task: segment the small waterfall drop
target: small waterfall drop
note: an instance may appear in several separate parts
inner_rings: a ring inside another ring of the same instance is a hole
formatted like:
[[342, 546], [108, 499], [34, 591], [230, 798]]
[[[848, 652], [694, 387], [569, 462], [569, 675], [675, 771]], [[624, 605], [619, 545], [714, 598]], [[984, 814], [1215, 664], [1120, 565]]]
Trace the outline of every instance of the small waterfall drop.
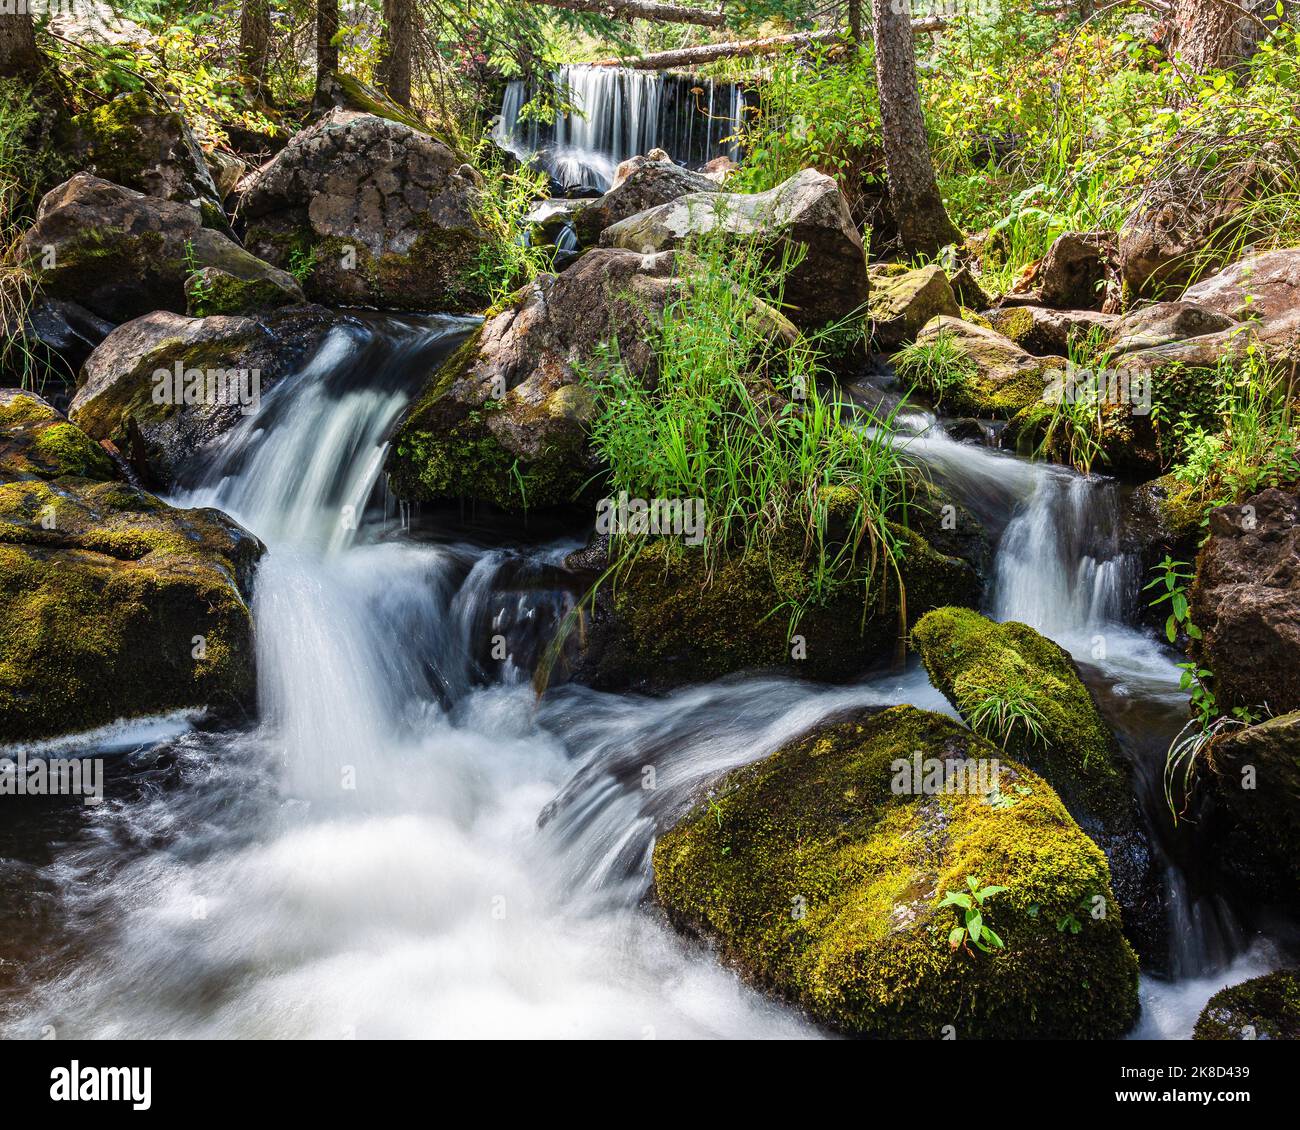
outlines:
[[607, 190], [621, 161], [659, 146], [681, 164], [696, 168], [721, 155], [740, 161], [739, 137], [746, 97], [740, 85], [678, 75], [610, 67], [573, 65], [560, 68], [546, 79], [551, 98], [574, 107], [570, 113], [557, 114], [553, 123], [521, 119], [522, 108], [538, 93], [538, 87], [517, 79], [507, 84], [494, 137], [499, 145], [524, 161], [534, 158], [563, 188]]

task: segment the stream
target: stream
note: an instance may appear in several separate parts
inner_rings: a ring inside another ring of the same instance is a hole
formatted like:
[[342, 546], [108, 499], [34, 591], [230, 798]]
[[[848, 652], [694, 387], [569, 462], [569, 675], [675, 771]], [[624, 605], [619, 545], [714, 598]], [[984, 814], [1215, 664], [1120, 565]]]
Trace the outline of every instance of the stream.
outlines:
[[[698, 943], [677, 936], [645, 902], [653, 841], [719, 773], [766, 755], [822, 718], [848, 707], [902, 702], [954, 714], [919, 666], [836, 688], [773, 677], [738, 677], [654, 698], [558, 685], [538, 699], [529, 682], [537, 657], [578, 594], [561, 563], [587, 533], [463, 523], [457, 513], [426, 513], [415, 526], [386, 496], [381, 472], [388, 433], [427, 373], [467, 332], [468, 319], [365, 316], [364, 327], [335, 330], [308, 365], [267, 393], [262, 408], [205, 456], [174, 504], [219, 506], [268, 544], [255, 589], [260, 719], [243, 730], [213, 730], [179, 714], [59, 741], [58, 748], [103, 753], [111, 766], [104, 805], [59, 804], [0, 830], [0, 854], [18, 862], [0, 916], [34, 960], [20, 978], [0, 964], [0, 1034], [18, 1037], [779, 1037], [824, 1036], [796, 1013], [748, 988]], [[1122, 553], [1118, 486], [950, 437], [930, 413], [901, 413], [899, 441], [955, 492], [997, 538], [988, 612], [1029, 622], [1073, 652], [1131, 760], [1168, 886], [1174, 943], [1169, 980], [1144, 975], [1138, 1038], [1184, 1038], [1212, 991], [1279, 965], [1280, 957], [1250, 914], [1207, 887], [1164, 810], [1159, 778], [1165, 747], [1186, 716], [1174, 652], [1134, 625], [1137, 566]]]

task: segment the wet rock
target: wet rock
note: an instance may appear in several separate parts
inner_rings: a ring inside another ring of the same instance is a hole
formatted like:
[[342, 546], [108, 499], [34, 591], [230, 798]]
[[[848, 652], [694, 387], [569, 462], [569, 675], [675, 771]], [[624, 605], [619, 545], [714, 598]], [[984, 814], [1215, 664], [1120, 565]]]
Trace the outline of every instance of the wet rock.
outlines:
[[917, 344], [932, 344], [939, 338], [947, 339], [956, 357], [941, 386], [926, 387], [950, 413], [982, 416], [1008, 417], [1029, 406], [1041, 403], [1052, 379], [1052, 373], [1065, 366], [1064, 358], [1036, 358], [999, 332], [954, 317], [940, 316], [928, 322], [917, 336]]
[[1193, 642], [1194, 658], [1214, 672], [1214, 687], [1221, 707], [1266, 705], [1273, 714], [1300, 709], [1300, 525], [1300, 495], [1271, 487], [1240, 504], [1218, 508], [1210, 515], [1210, 535], [1196, 561], [1196, 579], [1190, 592], [1193, 620], [1202, 632], [1202, 640]]
[[[1179, 561], [1193, 561], [1203, 533], [1202, 521], [1205, 505], [1192, 487], [1169, 473], [1135, 487], [1126, 499], [1124, 529], [1128, 547], [1139, 558], [1142, 577], [1149, 577], [1151, 569], [1167, 556]], [[1168, 614], [1157, 609], [1151, 613], [1153, 624], [1163, 624]]]
[[1069, 353], [1071, 345], [1080, 346], [1092, 335], [1099, 338], [1111, 332], [1119, 316], [1090, 310], [1061, 310], [1032, 305], [1006, 307], [990, 312], [987, 317], [993, 328], [1030, 353], [1039, 356], [1066, 357]]
[[1300, 971], [1289, 969], [1254, 978], [1223, 989], [1212, 996], [1197, 1020], [1192, 1039], [1199, 1040], [1300, 1040]]
[[[262, 318], [214, 316], [199, 319], [161, 311], [127, 322], [110, 333], [85, 362], [82, 384], [69, 409], [73, 421], [94, 439], [112, 442], [146, 483], [168, 488], [175, 483], [178, 470], [194, 455], [260, 407], [260, 399], [283, 377], [297, 371], [333, 329], [349, 325], [349, 321], [319, 306], [284, 309]], [[184, 387], [197, 389], [189, 402], [175, 400], [175, 375], [179, 367]], [[172, 376], [166, 385], [155, 378], [160, 371]], [[191, 377], [201, 377], [201, 396]], [[215, 398], [209, 386], [221, 392]]]
[[251, 621], [247, 602], [261, 543], [217, 510], [174, 510], [154, 496], [117, 480], [114, 465], [94, 442], [38, 398], [9, 389], [0, 393], [0, 732], [7, 741], [23, 741], [95, 727], [118, 719], [202, 706], [228, 715], [251, 709], [255, 694]]
[[198, 209], [206, 226], [229, 233], [229, 224], [222, 203], [223, 197], [213, 180], [202, 151], [182, 113], [142, 91], [123, 94], [72, 119], [70, 147], [75, 166], [102, 179], [165, 200], [186, 204]]
[[[934, 683], [972, 726], [1042, 774], [1058, 792], [1075, 820], [1102, 848], [1108, 860], [1130, 940], [1144, 960], [1162, 964], [1167, 958], [1166, 913], [1160, 878], [1155, 869], [1133, 789], [1130, 770], [1067, 651], [1026, 625], [1014, 622], [998, 624], [967, 608], [946, 608], [929, 613], [913, 628], [912, 639]], [[1011, 712], [1007, 723], [997, 719], [1002, 709]]]
[[422, 129], [370, 113], [336, 108], [314, 125], [296, 135], [284, 150], [246, 180], [240, 208], [246, 224], [246, 246], [278, 267], [295, 269], [311, 299], [333, 305], [366, 305], [411, 310], [462, 311], [478, 309], [486, 302], [485, 286], [475, 269], [486, 237], [474, 217], [481, 178], [458, 151]]
[[[636, 377], [652, 381], [656, 363], [651, 341], [653, 321], [682, 286], [676, 252], [644, 256], [630, 251], [603, 248], [592, 250], [559, 275], [544, 275], [522, 291], [505, 310], [489, 318], [441, 368], [398, 426], [388, 463], [391, 489], [401, 498], [416, 500], [457, 499], [485, 501], [514, 511], [569, 504], [599, 468], [588, 445], [587, 427], [595, 407], [595, 397], [580, 372], [598, 361], [604, 348], [616, 340], [621, 363]], [[775, 332], [793, 340], [795, 330], [777, 313], [765, 310]]]
[[4, 326], [4, 333], [11, 345], [0, 358], [0, 382], [5, 386], [39, 389], [44, 397], [57, 407], [66, 405], [75, 389], [77, 374], [91, 352], [114, 327], [74, 302], [38, 296], [24, 314], [21, 326]]
[[650, 155], [633, 157], [619, 165], [612, 187], [602, 196], [577, 210], [573, 220], [575, 233], [582, 245], [591, 245], [597, 242], [602, 232], [616, 223], [644, 211], [670, 202], [691, 193], [718, 192], [718, 184], [703, 175], [689, 171], [676, 164], [661, 150], [655, 150]]
[[863, 247], [845, 201], [833, 179], [811, 169], [800, 172], [768, 192], [753, 194], [707, 192], [689, 194], [616, 223], [601, 234], [601, 244], [647, 254], [684, 246], [702, 234], [719, 228], [739, 238], [753, 238], [773, 261], [798, 246], [807, 247], [805, 256], [786, 279], [784, 298], [790, 318], [799, 326], [816, 326], [843, 318], [864, 306], [869, 292]]
[[1232, 887], [1262, 902], [1293, 908], [1300, 906], [1300, 712], [1291, 712], [1245, 728], [1229, 730], [1214, 741], [1210, 752], [1208, 772], [1202, 770], [1198, 785], [1206, 794], [1197, 818], [1213, 859]]
[[911, 269], [901, 264], [881, 264], [869, 268], [870, 290], [868, 312], [873, 324], [873, 340], [884, 349], [893, 348], [912, 340], [931, 319], [943, 315], [959, 318], [961, 310], [943, 268], [936, 264]]
[[24, 237], [23, 248], [46, 296], [76, 302], [103, 319], [117, 324], [156, 310], [185, 311], [187, 303], [184, 283], [195, 270], [211, 266], [238, 280], [263, 288], [279, 302], [303, 300], [295, 279], [252, 255], [224, 235], [203, 226], [198, 208], [149, 196], [81, 172], [44, 196], [33, 226]]
[[[745, 978], [796, 1004], [817, 1021], [852, 1034], [880, 1038], [1111, 1038], [1126, 1032], [1138, 1015], [1137, 966], [1115, 915], [1096, 921], [1085, 910], [1097, 897], [1114, 903], [1105, 857], [1075, 824], [1047, 782], [949, 718], [903, 706], [833, 718], [762, 760], [732, 773], [658, 841], [653, 854], [656, 898], [678, 927], [708, 939]], [[1000, 766], [998, 804], [977, 787], [917, 794], [899, 771], [919, 758]], [[982, 920], [1004, 944], [988, 952], [949, 942], [964, 915], [942, 901], [948, 892], [970, 893], [969, 879], [979, 888], [998, 887], [982, 904]]]

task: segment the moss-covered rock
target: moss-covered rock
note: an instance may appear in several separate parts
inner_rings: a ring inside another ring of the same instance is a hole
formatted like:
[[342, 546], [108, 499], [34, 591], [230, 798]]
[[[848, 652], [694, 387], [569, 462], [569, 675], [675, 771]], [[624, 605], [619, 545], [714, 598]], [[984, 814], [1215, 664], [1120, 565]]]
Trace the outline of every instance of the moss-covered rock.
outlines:
[[0, 675], [0, 739], [19, 742], [93, 727], [123, 718], [182, 708], [208, 707], [228, 713], [251, 707], [255, 691], [251, 623], [247, 600], [261, 546], [257, 539], [216, 510], [174, 510], [152, 495], [117, 480], [114, 467], [97, 446], [43, 402], [23, 393], [0, 394]]
[[1163, 897], [1131, 783], [1129, 768], [1068, 653], [1024, 623], [995, 623], [967, 608], [942, 608], [925, 615], [913, 628], [912, 639], [934, 683], [972, 726], [1042, 773], [1059, 793], [1074, 817], [1105, 849], [1134, 944], [1143, 957], [1157, 962], [1165, 958]]
[[477, 265], [489, 238], [476, 217], [481, 177], [459, 152], [426, 129], [374, 113], [337, 108], [292, 139], [288, 146], [252, 176], [241, 198], [240, 213], [247, 223], [246, 244], [258, 255], [299, 275], [310, 298], [333, 305], [371, 305], [395, 309], [452, 312], [482, 309], [487, 300], [487, 284]]
[[[639, 380], [653, 381], [657, 363], [652, 346], [655, 322], [670, 299], [681, 292], [680, 260], [673, 251], [651, 256], [604, 248], [591, 251], [559, 275], [540, 277], [484, 323], [437, 372], [396, 429], [387, 467], [391, 489], [401, 498], [420, 501], [446, 499], [485, 501], [514, 512], [570, 504], [602, 467], [590, 449], [587, 432], [597, 401], [582, 374], [615, 342], [624, 367]], [[758, 313], [771, 323], [771, 332], [793, 340], [795, 329], [780, 315], [765, 307]]]
[[988, 321], [993, 328], [1030, 353], [1041, 356], [1065, 357], [1072, 346], [1081, 345], [1091, 335], [1107, 335], [1119, 320], [1118, 316], [1089, 310], [1061, 310], [1031, 305], [1005, 306], [990, 313]]
[[72, 119], [69, 142], [78, 167], [101, 178], [164, 200], [193, 205], [199, 209], [205, 225], [229, 233], [229, 224], [219, 194], [201, 150], [183, 115], [145, 91], [125, 93]]
[[932, 319], [942, 315], [959, 318], [961, 310], [943, 267], [933, 264], [918, 268], [909, 268], [902, 264], [879, 264], [869, 268], [870, 291], [867, 311], [872, 320], [872, 338], [881, 348], [892, 348], [914, 339], [919, 331]]
[[[855, 1034], [883, 1038], [1109, 1038], [1121, 1035], [1137, 1017], [1137, 965], [1114, 912], [1095, 919], [1089, 908], [1114, 904], [1105, 858], [1070, 817], [1048, 783], [947, 717], [902, 706], [830, 721], [757, 763], [733, 773], [657, 842], [654, 854], [655, 893], [676, 925], [716, 941], [722, 956], [750, 979], [803, 1007], [815, 1020]], [[927, 794], [900, 789], [898, 771], [919, 753], [928, 758], [1000, 761], [997, 794], [956, 790]], [[980, 885], [1006, 888], [985, 900], [982, 920], [1005, 944], [989, 953], [950, 944], [950, 933], [963, 923], [954, 908], [939, 905], [948, 891], [968, 892], [968, 876]]]
[[1053, 372], [1064, 367], [1064, 359], [1035, 357], [998, 332], [951, 316], [941, 315], [930, 320], [917, 335], [917, 344], [933, 343], [937, 338], [946, 338], [957, 357], [958, 366], [941, 390], [945, 409], [956, 414], [1007, 418], [1028, 407], [1042, 402]]
[[[599, 599], [578, 678], [593, 685], [613, 689], [630, 685], [658, 690], [747, 670], [775, 670], [824, 681], [843, 681], [860, 675], [871, 663], [897, 656], [909, 625], [927, 610], [952, 602], [977, 605], [982, 591], [983, 537], [974, 519], [964, 515], [960, 533], [943, 529], [940, 519], [919, 505], [908, 510], [910, 528], [892, 527], [902, 546], [897, 574], [882, 560], [872, 572], [864, 552], [853, 568], [840, 570], [835, 581], [818, 591], [805, 533], [792, 529], [766, 552], [735, 552], [710, 573], [702, 550], [670, 538], [650, 543], [615, 573]], [[828, 554], [834, 555], [843, 544], [857, 497], [846, 488], [831, 499], [827, 527]], [[792, 631], [792, 612], [803, 609]]]
[[1300, 1040], [1300, 970], [1288, 969], [1257, 977], [1223, 989], [1212, 996], [1197, 1020], [1192, 1038], [1196, 1040]]
[[[109, 441], [123, 453], [146, 485], [173, 486], [178, 469], [198, 451], [260, 408], [261, 398], [282, 378], [296, 372], [332, 330], [356, 324], [350, 319], [318, 306], [295, 306], [258, 318], [218, 316], [195, 318], [160, 311], [120, 325], [94, 350], [83, 368], [81, 387], [69, 408], [72, 420], [96, 441]], [[158, 373], [170, 375], [167, 382], [157, 380]]]
[[247, 283], [270, 284], [280, 306], [285, 300], [302, 301], [301, 289], [292, 277], [262, 261], [219, 232], [204, 227], [196, 207], [151, 197], [81, 172], [48, 193], [42, 201], [34, 224], [24, 237], [23, 248], [46, 295], [74, 301], [113, 323], [120, 323], [156, 310], [183, 311], [187, 308], [186, 281], [195, 271], [210, 266]]

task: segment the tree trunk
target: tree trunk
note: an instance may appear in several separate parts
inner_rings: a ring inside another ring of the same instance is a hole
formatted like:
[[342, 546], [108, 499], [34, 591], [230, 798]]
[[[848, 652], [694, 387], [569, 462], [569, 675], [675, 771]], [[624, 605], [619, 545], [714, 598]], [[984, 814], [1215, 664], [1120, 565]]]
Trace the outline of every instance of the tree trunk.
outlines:
[[721, 28], [725, 22], [725, 15], [721, 8], [714, 10], [686, 7], [649, 0], [529, 0], [529, 2], [568, 10], [643, 19], [658, 22], [671, 22]]
[[339, 69], [339, 49], [334, 40], [339, 30], [339, 0], [317, 0], [316, 19], [316, 81], [315, 104], [318, 108], [333, 105], [332, 88]]
[[383, 13], [385, 26], [377, 69], [379, 83], [394, 101], [409, 109], [411, 100], [411, 75], [414, 17], [412, 0], [383, 0]]
[[[842, 38], [841, 31], [832, 29], [774, 36], [758, 39], [708, 44], [653, 53], [628, 59], [613, 58], [594, 61], [587, 65], [606, 66], [619, 66], [647, 70], [661, 70], [681, 67], [686, 68], [723, 59], [747, 57], [773, 53], [785, 48], [833, 42]], [[940, 17], [926, 17], [909, 21], [912, 35], [936, 32], [946, 26], [946, 21]]]
[[1215, 69], [1232, 67], [1250, 54], [1266, 30], [1260, 20], [1251, 13], [1252, 0], [1177, 0], [1174, 11], [1172, 46], [1184, 69], [1196, 74]]
[[241, 12], [239, 56], [241, 70], [244, 75], [252, 79], [259, 95], [264, 91], [269, 60], [271, 28], [269, 0], [244, 0]]
[[21, 11], [15, 14], [0, 14], [0, 76], [9, 78], [34, 76], [40, 67], [41, 57], [36, 47], [33, 22], [30, 8], [24, 4]]
[[861, 43], [862, 36], [861, 0], [848, 0], [848, 20], [850, 37], [856, 43]]
[[872, 0], [875, 59], [888, 190], [891, 204], [905, 250], [910, 255], [934, 256], [944, 245], [961, 241], [961, 236], [948, 217], [939, 192], [931, 160], [916, 74], [913, 36], [905, 10], [896, 0]]

